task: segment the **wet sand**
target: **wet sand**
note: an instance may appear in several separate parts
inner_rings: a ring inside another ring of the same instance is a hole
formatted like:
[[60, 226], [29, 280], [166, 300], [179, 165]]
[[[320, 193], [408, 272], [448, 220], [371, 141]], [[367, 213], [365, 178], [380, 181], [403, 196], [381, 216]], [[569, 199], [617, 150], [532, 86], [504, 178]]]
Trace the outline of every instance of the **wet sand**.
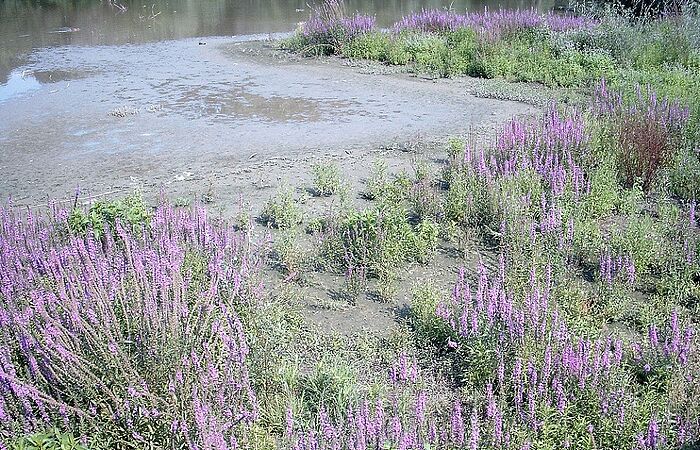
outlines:
[[513, 115], [532, 114], [536, 109], [526, 104], [473, 97], [460, 82], [433, 81], [398, 73], [386, 74], [366, 73], [337, 59], [298, 59], [270, 49], [264, 42], [251, 42], [251, 38], [207, 38], [122, 46], [66, 47], [34, 51], [28, 64], [14, 71], [20, 82], [0, 90], [0, 197], [12, 196], [17, 204], [34, 204], [48, 198], [71, 197], [77, 185], [88, 196], [140, 187], [146, 191], [163, 190], [177, 194], [212, 189], [230, 200], [286, 177], [293, 185], [300, 173], [292, 167], [307, 168], [310, 161], [332, 155], [357, 159], [393, 144], [440, 139], [448, 135], [497, 127]]

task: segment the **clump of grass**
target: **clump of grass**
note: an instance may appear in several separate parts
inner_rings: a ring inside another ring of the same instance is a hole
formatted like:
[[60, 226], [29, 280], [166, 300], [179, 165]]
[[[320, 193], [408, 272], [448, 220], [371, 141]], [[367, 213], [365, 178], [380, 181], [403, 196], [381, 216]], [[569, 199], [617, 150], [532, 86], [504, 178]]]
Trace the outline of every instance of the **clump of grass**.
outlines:
[[452, 166], [453, 167], [459, 164], [460, 160], [464, 157], [465, 150], [466, 148], [466, 144], [464, 140], [456, 137], [450, 137], [448, 140], [447, 145], [448, 167]]
[[313, 185], [313, 189], [314, 195], [321, 196], [330, 196], [338, 193], [341, 189], [341, 177], [339, 168], [333, 164], [316, 164], [312, 167]]
[[293, 190], [287, 186], [283, 186], [277, 192], [265, 205], [260, 217], [263, 223], [269, 226], [281, 229], [289, 229], [294, 227], [301, 223], [303, 219], [303, 214], [298, 200], [295, 196]]
[[398, 291], [398, 275], [395, 270], [388, 269], [382, 271], [378, 274], [376, 294], [381, 301], [388, 302], [394, 301]]
[[410, 323], [415, 330], [420, 339], [431, 344], [443, 348], [454, 336], [452, 331], [435, 313], [436, 309], [442, 301], [444, 294], [434, 285], [430, 283], [426, 283], [413, 287], [412, 296]]
[[673, 159], [669, 164], [668, 175], [671, 193], [678, 198], [687, 200], [691, 200], [700, 198], [700, 148], [694, 149], [685, 148], [678, 151]]
[[376, 160], [373, 164], [369, 178], [365, 181], [366, 188], [363, 193], [364, 197], [369, 200], [373, 200], [385, 197], [387, 196], [385, 194], [389, 185], [388, 172], [387, 174], [388, 169], [386, 163], [381, 160]]
[[182, 196], [178, 197], [173, 200], [173, 204], [175, 207], [184, 208], [190, 207], [192, 203], [192, 199], [188, 197]]
[[291, 229], [285, 229], [275, 238], [273, 245], [273, 250], [276, 261], [288, 274], [293, 274], [297, 273], [303, 268], [305, 261], [305, 257], [304, 252], [300, 245], [298, 231]]

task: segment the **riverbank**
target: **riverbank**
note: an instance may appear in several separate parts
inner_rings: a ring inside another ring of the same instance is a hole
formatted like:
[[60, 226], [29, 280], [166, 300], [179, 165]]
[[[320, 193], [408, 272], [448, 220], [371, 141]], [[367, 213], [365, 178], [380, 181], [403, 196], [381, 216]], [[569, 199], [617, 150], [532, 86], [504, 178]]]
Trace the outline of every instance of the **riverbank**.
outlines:
[[[47, 198], [72, 198], [77, 185], [86, 196], [139, 189], [155, 194], [163, 187], [175, 196], [199, 197], [211, 188], [217, 193], [218, 204], [229, 210], [239, 196], [262, 198], [261, 191], [297, 174], [314, 159], [330, 156], [357, 159], [385, 148], [400, 147], [423, 141], [444, 140], [446, 136], [470, 132], [487, 137], [496, 127], [513, 116], [534, 114], [538, 108], [517, 102], [488, 100], [471, 95], [467, 82], [438, 83], [404, 74], [368, 74], [341, 61], [301, 60], [272, 49], [268, 44], [217, 38], [199, 46], [200, 39], [123, 47], [78, 47], [37, 53], [32, 63], [20, 69], [26, 78], [41, 75], [50, 82], [37, 83], [37, 90], [17, 94], [2, 104], [0, 169], [7, 175], [0, 182], [0, 193], [23, 205], [39, 205]], [[285, 162], [270, 171], [274, 161]], [[177, 73], [165, 68], [181, 66]]]
[[[334, 57], [304, 58], [277, 50], [273, 44], [204, 39], [125, 48], [68, 50], [38, 58], [35, 67], [94, 69], [95, 60], [117, 72], [58, 83], [58, 99], [19, 96], [17, 117], [7, 116], [15, 131], [2, 139], [17, 147], [0, 158], [21, 175], [39, 171], [32, 186], [18, 178], [3, 186], [21, 192], [19, 204], [0, 209], [0, 297], [4, 310], [0, 317], [1, 405], [11, 419], [0, 426], [2, 438], [51, 428], [74, 449], [148, 447], [204, 449], [519, 449], [572, 448], [589, 450], [694, 448], [700, 438], [698, 316], [700, 304], [700, 224], [695, 196], [695, 116], [688, 105], [642, 86], [633, 95], [598, 79], [582, 99], [567, 90], [468, 78], [431, 79], [410, 68]], [[47, 194], [54, 199], [64, 193], [64, 208], [25, 208]], [[62, 126], [50, 128], [52, 111], [80, 125], [72, 135]], [[153, 68], [154, 59], [180, 62], [179, 72]], [[27, 146], [20, 137], [37, 129], [43, 137]], [[34, 146], [64, 146], [42, 155]], [[68, 183], [77, 175], [82, 185], [77, 194]], [[58, 155], [72, 166], [58, 172]], [[27, 116], [44, 126], [27, 128]], [[79, 92], [101, 92], [87, 101]]]

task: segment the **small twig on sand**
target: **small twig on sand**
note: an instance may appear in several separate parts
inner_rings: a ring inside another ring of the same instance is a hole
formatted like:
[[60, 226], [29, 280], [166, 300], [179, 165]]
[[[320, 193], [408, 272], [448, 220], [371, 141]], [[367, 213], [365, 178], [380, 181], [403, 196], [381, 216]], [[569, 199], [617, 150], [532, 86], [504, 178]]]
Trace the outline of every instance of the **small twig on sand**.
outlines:
[[152, 4], [151, 14], [149, 17], [150, 20], [154, 20], [157, 16], [161, 14], [161, 11], [159, 11], [156, 13], [154, 12], [155, 4]]

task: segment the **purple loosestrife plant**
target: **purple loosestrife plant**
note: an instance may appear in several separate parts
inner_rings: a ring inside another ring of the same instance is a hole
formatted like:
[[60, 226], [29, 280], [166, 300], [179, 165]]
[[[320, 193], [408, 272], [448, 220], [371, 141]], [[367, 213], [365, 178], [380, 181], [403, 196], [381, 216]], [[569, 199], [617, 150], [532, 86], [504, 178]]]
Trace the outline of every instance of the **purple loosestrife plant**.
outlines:
[[374, 17], [357, 13], [352, 16], [347, 16], [342, 2], [335, 0], [325, 0], [320, 6], [313, 11], [310, 17], [301, 27], [300, 34], [304, 47], [308, 49], [313, 53], [327, 54], [340, 53], [341, 48], [351, 40], [360, 35], [374, 30], [376, 25]]
[[589, 194], [589, 180], [580, 161], [589, 150], [591, 137], [581, 112], [575, 108], [565, 109], [551, 105], [539, 120], [512, 120], [505, 125], [497, 137], [495, 145], [491, 150], [465, 148], [463, 158], [452, 161], [449, 168], [450, 189], [445, 209], [449, 218], [461, 220], [469, 226], [483, 226], [499, 236], [501, 241], [510, 251], [510, 255], [526, 255], [541, 247], [558, 249], [565, 260], [570, 258], [570, 250], [574, 242], [574, 221], [570, 214], [570, 205], [575, 204]]
[[[491, 361], [478, 361], [495, 370], [483, 372], [482, 379], [470, 378], [472, 384], [481, 385], [486, 392], [483, 408], [489, 432], [493, 433], [486, 441], [501, 442], [504, 430], [531, 430], [535, 433], [543, 427], [552, 427], [550, 414], [554, 413], [560, 421], [577, 420], [586, 417], [595, 431], [613, 425], [609, 420], [623, 422], [619, 429], [628, 434], [603, 436], [596, 432], [595, 440], [602, 445], [628, 447], [635, 434], [646, 435], [646, 424], [653, 420], [654, 436], [662, 429], [665, 434], [677, 432], [678, 423], [683, 422], [688, 399], [675, 399], [666, 392], [660, 397], [654, 395], [655, 407], [647, 410], [635, 408], [645, 397], [643, 386], [659, 379], [671, 379], [680, 384], [673, 388], [691, 391], [696, 376], [690, 374], [697, 363], [698, 354], [694, 329], [690, 326], [683, 326], [675, 310], [663, 328], [651, 327], [648, 339], [637, 340], [627, 344], [613, 335], [581, 336], [569, 326], [564, 314], [558, 309], [552, 282], [542, 281], [533, 272], [528, 289], [522, 294], [514, 294], [499, 275], [491, 276], [486, 268], [480, 264], [475, 273], [476, 286], [472, 286], [465, 271], [461, 271], [451, 298], [438, 306], [439, 315], [460, 338], [460, 358], [466, 358], [472, 348], [498, 348]], [[589, 440], [591, 433], [583, 430], [579, 439]], [[571, 430], [562, 430], [561, 438], [572, 437]], [[660, 414], [661, 410], [666, 420], [653, 419], [651, 414]], [[696, 425], [690, 439], [696, 439], [700, 431]], [[474, 362], [466, 365], [466, 370], [474, 372]], [[633, 375], [639, 377], [633, 383], [628, 382]], [[632, 413], [637, 419], [628, 419]]]
[[163, 204], [156, 208], [150, 224], [137, 233], [118, 224], [98, 241], [91, 232], [84, 238], [65, 233], [67, 212], [55, 208], [51, 217], [17, 213], [12, 207], [0, 208], [0, 409], [0, 440], [15, 434], [44, 429], [55, 423], [71, 424], [74, 431], [107, 441], [127, 441], [142, 445], [199, 449], [228, 449], [244, 443], [246, 426], [257, 420], [258, 406], [245, 365], [249, 349], [237, 310], [262, 294], [255, 280], [261, 262], [245, 235], [208, 217], [200, 206], [184, 212]]
[[556, 31], [590, 29], [598, 25], [596, 21], [586, 18], [552, 13], [542, 14], [532, 9], [526, 10], [507, 10], [501, 9], [493, 11], [489, 10], [464, 14], [459, 14], [445, 10], [433, 9], [413, 13], [404, 17], [394, 25], [394, 31], [399, 32], [406, 30], [443, 33], [455, 31], [461, 28], [468, 28], [473, 29], [483, 36], [494, 39], [506, 34], [533, 28], [542, 27]]

